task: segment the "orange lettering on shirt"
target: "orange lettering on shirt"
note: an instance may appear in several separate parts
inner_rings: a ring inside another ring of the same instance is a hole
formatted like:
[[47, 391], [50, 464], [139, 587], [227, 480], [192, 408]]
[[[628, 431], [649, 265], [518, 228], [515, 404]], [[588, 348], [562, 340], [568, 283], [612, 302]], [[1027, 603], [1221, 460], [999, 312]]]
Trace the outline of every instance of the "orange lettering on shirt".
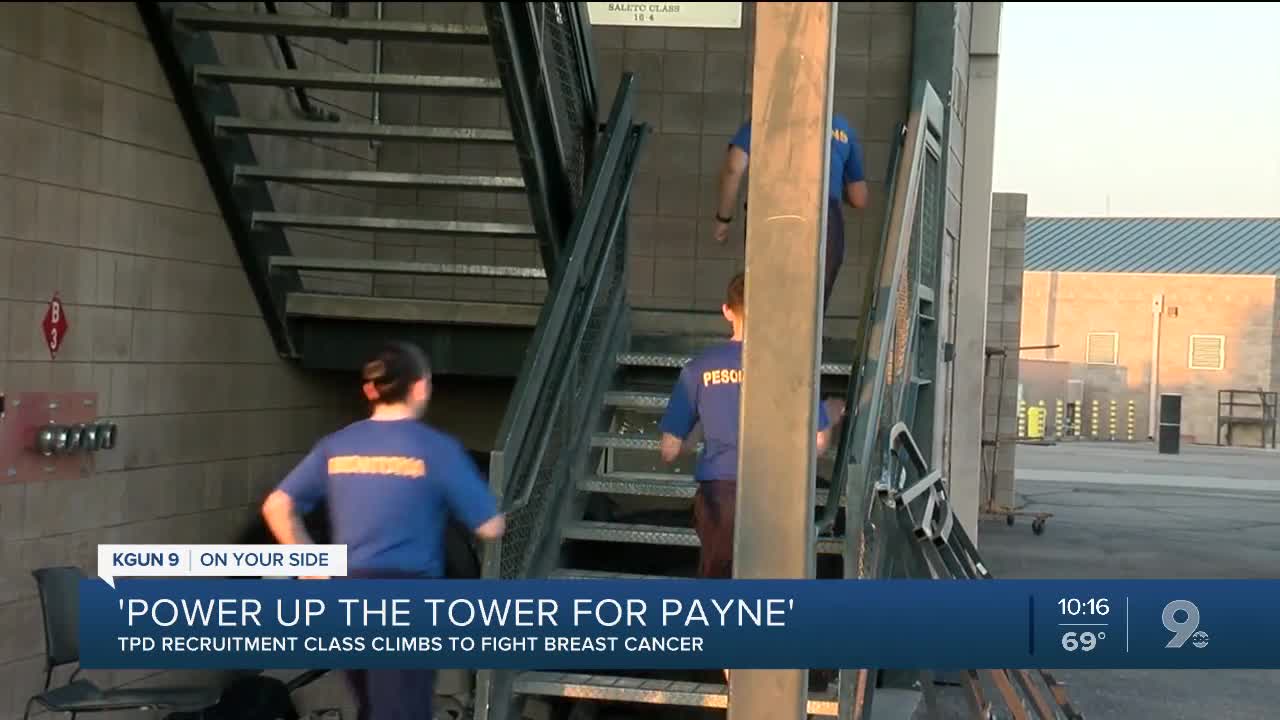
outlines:
[[330, 475], [352, 474], [375, 475], [383, 475], [412, 478], [421, 478], [426, 476], [426, 463], [421, 458], [390, 456], [338, 456], [328, 459], [328, 471]]

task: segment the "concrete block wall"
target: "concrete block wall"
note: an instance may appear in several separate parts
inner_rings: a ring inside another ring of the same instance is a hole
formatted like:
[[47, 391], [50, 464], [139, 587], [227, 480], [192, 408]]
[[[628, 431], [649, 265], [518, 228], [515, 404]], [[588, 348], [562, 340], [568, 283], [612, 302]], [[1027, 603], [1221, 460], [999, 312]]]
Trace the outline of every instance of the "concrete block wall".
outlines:
[[[423, 219], [526, 223], [532, 222], [527, 199], [524, 194], [412, 190], [379, 191], [378, 212], [385, 216]], [[385, 259], [542, 267], [535, 240], [527, 239], [379, 234], [376, 239], [377, 257]], [[383, 147], [378, 164], [380, 170], [450, 174], [521, 176], [518, 157], [511, 147], [458, 142]], [[503, 97], [463, 98], [425, 95], [393, 94], [381, 98], [382, 121], [388, 123], [471, 127], [485, 129], [510, 129], [510, 121]], [[476, 278], [415, 278], [378, 277], [375, 291], [379, 295], [447, 300], [537, 303], [546, 295], [544, 281]], [[384, 47], [383, 71], [497, 77], [497, 70], [491, 47], [432, 46], [418, 43], [387, 43]], [[386, 3], [385, 18], [484, 25], [482, 3], [414, 3]]]
[[[352, 417], [342, 379], [298, 372], [276, 355], [133, 3], [11, 3], [0, 6], [0, 393], [56, 390], [96, 392], [103, 416], [119, 424], [119, 446], [98, 454], [93, 474], [78, 480], [0, 484], [0, 716], [15, 719], [42, 681], [43, 645], [32, 568], [72, 563], [93, 572], [98, 542], [234, 542], [264, 496], [318, 436]], [[39, 331], [47, 301], [59, 291], [71, 326], [56, 360], [51, 360]], [[157, 680], [150, 672], [89, 673], [90, 678], [107, 685]], [[344, 699], [340, 684], [328, 682], [315, 693], [329, 693], [333, 704]]]
[[[367, 141], [257, 136], [250, 137], [260, 166], [350, 170], [376, 170], [376, 154]], [[304, 213], [359, 216], [373, 214], [375, 198], [374, 190], [339, 186], [308, 186], [272, 183], [269, 188], [276, 210]], [[373, 65], [373, 42], [355, 40], [345, 43], [327, 39], [288, 37], [299, 70], [317, 72], [369, 72]], [[372, 234], [289, 228], [285, 234], [294, 255], [325, 257], [366, 258], [375, 256]], [[235, 33], [212, 33], [215, 45], [222, 64], [268, 68], [286, 67], [275, 37]], [[232, 85], [242, 118], [295, 120], [304, 118], [293, 89]], [[335, 114], [343, 122], [365, 122], [372, 117], [372, 97], [369, 93], [307, 89], [311, 104], [319, 110]], [[374, 278], [363, 274], [302, 272], [303, 287], [311, 291], [370, 294]], [[329, 2], [281, 2], [276, 4], [280, 14], [329, 16]], [[260, 2], [210, 2], [192, 3], [209, 9], [247, 13], [264, 13]], [[371, 18], [374, 14], [374, 3], [350, 3], [350, 15], [354, 18]]]
[[[1017, 391], [1019, 380], [1018, 348], [1021, 339], [1023, 271], [1026, 218], [1026, 194], [994, 193], [992, 197], [991, 239], [986, 344], [989, 348], [1004, 348], [1007, 352], [1002, 383], [999, 357], [992, 357], [988, 364], [984, 393], [984, 441], [999, 440], [996, 449], [984, 448], [984, 470], [981, 501], [992, 498], [997, 505], [1012, 505], [1014, 501], [1014, 473], [1017, 433]], [[993, 468], [995, 480], [993, 488], [990, 481]], [[1000, 409], [997, 437], [997, 404]]]
[[[740, 216], [729, 244], [720, 247], [711, 237], [717, 178], [729, 138], [750, 115], [755, 3], [745, 3], [742, 29], [685, 29], [594, 27], [602, 115], [607, 112], [623, 71], [637, 74], [637, 116], [654, 127], [632, 194], [630, 296], [634, 307], [716, 312], [728, 279], [742, 267], [744, 235]], [[846, 211], [847, 259], [833, 301], [836, 315], [854, 315], [862, 299], [861, 277], [869, 268], [883, 223], [885, 171], [891, 132], [907, 113], [913, 3], [841, 3], [835, 85], [836, 106], [862, 137], [872, 200], [867, 211]], [[380, 214], [441, 219], [529, 222], [528, 200], [521, 196], [439, 191], [395, 192], [377, 195]], [[535, 242], [524, 240], [377, 236], [378, 257], [429, 261], [541, 265]], [[377, 294], [439, 299], [540, 302], [546, 291], [541, 281], [452, 278], [377, 278]], [[378, 166], [385, 170], [519, 175], [518, 159], [509, 149], [441, 144], [382, 154]], [[385, 96], [382, 101], [382, 121], [509, 128], [505, 103], [496, 99], [450, 99]], [[388, 43], [383, 66], [386, 72], [433, 72], [491, 76], [496, 73], [490, 48], [440, 48]], [[387, 5], [387, 17], [454, 22], [484, 22], [479, 3], [396, 3]]]
[[[618, 77], [624, 70], [637, 73], [638, 116], [653, 125], [654, 134], [645, 153], [632, 196], [630, 298], [634, 306], [686, 311], [716, 312], [729, 277], [742, 268], [744, 253], [743, 211], [737, 211], [730, 240], [722, 247], [712, 238], [718, 177], [729, 139], [750, 116], [756, 3], [745, 3], [741, 29], [684, 29], [593, 27], [605, 106], [611, 101]], [[864, 280], [880, 237], [886, 203], [884, 185], [890, 137], [896, 123], [905, 120], [908, 103], [913, 3], [840, 3], [834, 84], [835, 108], [847, 118], [862, 140], [872, 205], [864, 211], [845, 210], [846, 259], [832, 299], [834, 315], [854, 315], [861, 304]]]

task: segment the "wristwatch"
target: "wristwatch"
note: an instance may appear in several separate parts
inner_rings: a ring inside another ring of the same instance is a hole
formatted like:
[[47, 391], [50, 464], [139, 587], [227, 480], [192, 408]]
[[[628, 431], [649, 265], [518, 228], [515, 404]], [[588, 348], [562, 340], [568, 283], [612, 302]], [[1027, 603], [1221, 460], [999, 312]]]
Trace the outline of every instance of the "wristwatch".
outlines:
[[717, 221], [727, 224], [731, 223], [733, 220], [732, 216], [727, 218], [722, 216], [717, 212], [715, 216]]

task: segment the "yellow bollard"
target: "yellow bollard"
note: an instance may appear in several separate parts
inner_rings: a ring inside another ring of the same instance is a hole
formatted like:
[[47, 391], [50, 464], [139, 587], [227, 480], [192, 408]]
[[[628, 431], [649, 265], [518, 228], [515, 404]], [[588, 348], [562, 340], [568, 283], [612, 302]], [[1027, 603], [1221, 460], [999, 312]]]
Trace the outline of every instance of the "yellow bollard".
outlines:
[[1054, 435], [1055, 439], [1059, 440], [1064, 436], [1065, 412], [1065, 405], [1063, 399], [1056, 399], [1055, 404], [1054, 429]]
[[1109, 434], [1110, 440], [1114, 441], [1118, 438], [1117, 407], [1117, 401], [1113, 399], [1109, 401]]
[[1078, 403], [1074, 405], [1074, 412], [1072, 420], [1073, 427], [1072, 428], [1074, 437], [1078, 440], [1082, 438], [1083, 434], [1083, 403]]
[[1019, 400], [1017, 414], [1018, 430], [1017, 428], [1019, 440], [1025, 438], [1027, 429], [1026, 402], [1022, 400]]
[[1099, 420], [1100, 416], [1099, 409], [1099, 401], [1095, 399], [1091, 403], [1090, 434], [1092, 439], [1096, 440], [1099, 436], [1100, 431]]
[[1127, 404], [1127, 437], [1128, 441], [1133, 442], [1136, 436], [1136, 401], [1130, 399]]
[[1027, 436], [1031, 439], [1040, 440], [1045, 437], [1045, 425], [1047, 414], [1042, 402], [1035, 407], [1029, 408], [1027, 415]]

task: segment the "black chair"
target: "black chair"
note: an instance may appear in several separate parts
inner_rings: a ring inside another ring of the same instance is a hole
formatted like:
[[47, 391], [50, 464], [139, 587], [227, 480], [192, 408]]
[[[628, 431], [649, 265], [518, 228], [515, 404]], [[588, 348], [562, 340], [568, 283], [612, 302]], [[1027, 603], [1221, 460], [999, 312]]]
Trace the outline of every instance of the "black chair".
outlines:
[[50, 689], [52, 674], [56, 668], [79, 662], [78, 618], [79, 614], [79, 582], [86, 577], [78, 567], [53, 567], [33, 570], [41, 601], [46, 645], [46, 678], [42, 692], [30, 698], [26, 705], [23, 720], [28, 720], [34, 704], [38, 703], [51, 712], [70, 713], [73, 720], [78, 713], [153, 709], [202, 712], [216, 705], [222, 692], [219, 687], [145, 687], [126, 689], [103, 690], [87, 680], [76, 678], [81, 669], [77, 667], [65, 685]]

